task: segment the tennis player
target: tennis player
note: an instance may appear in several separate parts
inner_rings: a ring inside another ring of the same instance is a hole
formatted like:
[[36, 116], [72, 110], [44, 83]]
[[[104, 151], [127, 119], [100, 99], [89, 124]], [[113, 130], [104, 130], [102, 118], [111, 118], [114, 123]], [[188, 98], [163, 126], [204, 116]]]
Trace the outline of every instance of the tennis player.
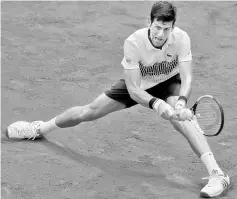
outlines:
[[173, 127], [185, 137], [196, 155], [200, 158], [206, 167], [209, 174], [208, 183], [201, 191], [201, 196], [206, 197], [214, 197], [219, 195], [230, 185], [230, 180], [226, 173], [221, 170], [216, 161], [204, 135], [188, 120], [180, 121], [183, 117], [184, 110], [191, 91], [191, 86], [193, 78], [192, 69], [192, 57], [190, 39], [186, 32], [175, 26], [176, 18], [176, 7], [167, 1], [155, 2], [151, 9], [149, 20], [148, 27], [136, 31], [127, 38], [124, 43], [124, 57], [121, 63], [124, 69], [124, 79], [120, 79], [116, 84], [99, 96], [92, 103], [82, 106], [75, 106], [46, 122], [40, 121], [29, 122], [19, 121], [8, 126], [6, 133], [9, 138], [15, 138], [22, 139], [26, 138], [31, 139], [44, 135], [58, 128], [65, 128], [75, 126], [83, 122], [92, 121], [113, 112], [128, 108], [138, 104], [154, 110], [163, 118], [170, 121]]

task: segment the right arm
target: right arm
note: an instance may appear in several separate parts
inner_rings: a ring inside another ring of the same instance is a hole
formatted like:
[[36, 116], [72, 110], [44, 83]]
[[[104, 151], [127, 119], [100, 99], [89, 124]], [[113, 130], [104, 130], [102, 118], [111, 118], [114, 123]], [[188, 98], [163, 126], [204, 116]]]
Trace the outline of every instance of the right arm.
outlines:
[[[125, 79], [126, 86], [130, 96], [133, 100], [142, 105], [149, 108], [149, 103], [153, 96], [148, 93], [140, 88], [141, 79], [140, 76], [140, 69], [124, 69]], [[152, 108], [163, 118], [167, 120], [173, 119], [176, 117], [175, 114], [173, 107], [172, 107], [164, 101], [161, 99], [157, 99], [153, 104]]]
[[149, 108], [149, 101], [154, 97], [148, 93], [140, 88], [141, 79], [140, 74], [140, 69], [138, 68], [134, 68], [136, 69], [124, 69], [125, 82], [129, 93], [131, 98], [138, 103], [144, 106]]
[[[126, 86], [130, 96], [133, 100], [142, 105], [149, 108], [149, 103], [153, 96], [148, 93], [140, 88], [141, 79], [140, 74], [140, 69], [124, 69], [125, 79]], [[157, 99], [153, 104], [152, 108], [164, 119], [168, 120], [175, 119], [175, 118], [178, 119], [176, 114], [173, 108], [167, 103], [161, 99]]]
[[122, 64], [124, 68], [124, 77], [126, 85], [127, 88], [131, 98], [135, 101], [143, 106], [148, 107], [149, 107], [149, 101], [154, 97], [148, 93], [140, 88], [141, 80], [141, 76], [139, 66], [140, 57], [140, 53], [138, 48], [133, 40], [135, 38], [130, 38], [130, 40], [125, 40], [124, 47], [124, 57], [122, 63]]

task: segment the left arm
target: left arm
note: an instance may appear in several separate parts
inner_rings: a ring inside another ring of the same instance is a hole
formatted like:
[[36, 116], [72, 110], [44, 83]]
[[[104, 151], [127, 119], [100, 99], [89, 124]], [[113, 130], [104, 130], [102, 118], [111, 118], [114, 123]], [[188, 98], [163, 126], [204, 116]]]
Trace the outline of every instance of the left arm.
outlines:
[[178, 101], [175, 106], [176, 109], [179, 108], [185, 107], [187, 99], [189, 98], [191, 91], [192, 81], [193, 77], [192, 70], [192, 61], [191, 44], [190, 39], [187, 33], [185, 33], [180, 40], [178, 53], [179, 59], [179, 69], [181, 81], [181, 87], [180, 91], [179, 96], [182, 96]]
[[187, 61], [185, 62], [181, 62], [180, 61], [179, 66], [181, 81], [181, 86], [179, 94], [179, 96], [184, 96], [188, 99], [190, 95], [191, 91], [193, 77], [192, 68], [192, 61]]

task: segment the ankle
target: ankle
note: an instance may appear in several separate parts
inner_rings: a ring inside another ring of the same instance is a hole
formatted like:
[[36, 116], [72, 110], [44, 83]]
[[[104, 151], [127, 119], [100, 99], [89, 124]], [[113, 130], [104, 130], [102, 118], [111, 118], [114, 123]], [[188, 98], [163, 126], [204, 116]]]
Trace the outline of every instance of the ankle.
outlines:
[[216, 175], [223, 174], [223, 172], [220, 168], [216, 161], [212, 152], [207, 152], [201, 155], [201, 159], [204, 164], [206, 167], [208, 171], [209, 175]]
[[39, 133], [43, 135], [48, 133], [53, 130], [53, 129], [58, 128], [58, 127], [55, 122], [55, 118], [52, 119], [46, 122], [43, 122], [40, 124]]

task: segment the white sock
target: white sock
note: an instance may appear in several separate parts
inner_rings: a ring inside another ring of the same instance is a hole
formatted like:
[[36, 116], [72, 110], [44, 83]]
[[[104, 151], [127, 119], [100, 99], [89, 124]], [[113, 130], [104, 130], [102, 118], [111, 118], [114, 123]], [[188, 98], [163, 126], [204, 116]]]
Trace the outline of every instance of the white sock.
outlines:
[[54, 129], [59, 128], [56, 124], [55, 122], [56, 118], [56, 117], [46, 122], [43, 122], [40, 126], [40, 133], [45, 134], [49, 132]]
[[223, 172], [218, 165], [216, 161], [212, 152], [208, 152], [204, 153], [202, 156], [201, 154], [201, 159], [203, 163], [204, 163], [208, 171], [209, 175], [218, 174], [223, 174]]

